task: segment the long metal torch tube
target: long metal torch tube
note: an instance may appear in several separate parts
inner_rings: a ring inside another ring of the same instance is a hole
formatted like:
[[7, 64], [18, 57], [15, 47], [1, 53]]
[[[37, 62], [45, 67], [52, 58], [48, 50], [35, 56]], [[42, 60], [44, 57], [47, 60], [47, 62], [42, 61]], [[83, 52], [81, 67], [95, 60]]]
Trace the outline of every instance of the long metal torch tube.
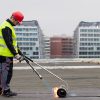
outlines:
[[37, 62], [33, 61], [33, 63], [37, 65], [46, 71], [54, 76], [59, 79], [63, 82], [65, 82], [63, 83], [67, 86], [67, 91], [68, 89], [68, 83], [66, 83], [65, 80], [64, 80], [55, 74], [43, 67], [39, 64]]
[[66, 84], [67, 90], [68, 92], [68, 83], [64, 81], [66, 80], [64, 80], [55, 74], [45, 68], [36, 62], [32, 60], [26, 56], [24, 56], [25, 58], [26, 59], [32, 62], [38, 66], [46, 71], [57, 78], [63, 82], [64, 82], [65, 86]]
[[26, 63], [29, 64], [33, 71], [34, 72], [38, 75], [40, 79], [44, 78], [39, 74], [40, 73], [35, 70], [37, 69], [34, 69], [32, 65], [31, 65], [27, 59], [24, 61], [28, 62]]

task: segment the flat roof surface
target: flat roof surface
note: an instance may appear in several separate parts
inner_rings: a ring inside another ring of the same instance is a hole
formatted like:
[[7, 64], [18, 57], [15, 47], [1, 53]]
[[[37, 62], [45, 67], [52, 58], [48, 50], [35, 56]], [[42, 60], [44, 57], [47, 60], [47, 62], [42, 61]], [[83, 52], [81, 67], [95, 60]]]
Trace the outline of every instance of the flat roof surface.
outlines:
[[[14, 69], [13, 76], [11, 83], [11, 90], [18, 93], [18, 96], [12, 97], [13, 98], [8, 98], [0, 96], [0, 100], [7, 100], [5, 99], [12, 100], [10, 99], [17, 100], [100, 100], [100, 68], [89, 68], [75, 69], [71, 68], [73, 69], [47, 69], [49, 70], [63, 79], [67, 84], [68, 82], [68, 96], [65, 98], [59, 98], [55, 96], [53, 91], [54, 87], [58, 87], [62, 85], [66, 85], [62, 81], [56, 78], [52, 75], [50, 74], [46, 71], [42, 69], [37, 69], [37, 70], [43, 77], [43, 79], [41, 81], [39, 78], [31, 69], [27, 69], [23, 70], [24, 69], [18, 70]], [[20, 64], [18, 67], [24, 66]], [[25, 63], [24, 67], [28, 66]], [[72, 65], [74, 66], [74, 62]]]

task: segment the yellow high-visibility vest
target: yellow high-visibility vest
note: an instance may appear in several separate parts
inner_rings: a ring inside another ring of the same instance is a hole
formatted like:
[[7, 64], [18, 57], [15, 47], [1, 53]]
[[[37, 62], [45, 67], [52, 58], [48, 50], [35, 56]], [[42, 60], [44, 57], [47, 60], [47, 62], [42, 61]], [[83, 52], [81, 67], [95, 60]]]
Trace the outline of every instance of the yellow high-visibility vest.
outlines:
[[2, 29], [6, 27], [9, 27], [12, 31], [12, 37], [13, 41], [12, 45], [13, 45], [16, 51], [17, 54], [18, 52], [17, 43], [17, 39], [14, 28], [9, 22], [5, 21], [0, 25], [0, 56], [10, 57], [14, 57], [14, 56], [10, 51], [7, 46], [2, 35]]

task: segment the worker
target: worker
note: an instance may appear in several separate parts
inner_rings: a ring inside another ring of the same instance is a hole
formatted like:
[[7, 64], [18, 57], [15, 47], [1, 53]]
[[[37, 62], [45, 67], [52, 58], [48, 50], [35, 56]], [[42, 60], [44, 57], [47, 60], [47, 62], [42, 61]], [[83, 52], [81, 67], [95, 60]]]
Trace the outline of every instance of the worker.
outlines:
[[18, 95], [17, 94], [17, 93], [11, 91], [10, 86], [10, 82], [12, 78], [13, 72], [13, 58], [15, 57], [16, 59], [21, 61], [22, 59], [23, 61], [23, 56], [21, 56], [21, 52], [18, 47], [17, 42], [17, 38], [15, 33], [14, 26], [15, 26], [22, 23], [23, 19], [24, 19], [24, 15], [19, 11], [16, 11], [12, 13], [10, 17], [11, 18], [9, 18], [3, 22], [0, 26], [0, 94], [3, 96], [9, 97]]

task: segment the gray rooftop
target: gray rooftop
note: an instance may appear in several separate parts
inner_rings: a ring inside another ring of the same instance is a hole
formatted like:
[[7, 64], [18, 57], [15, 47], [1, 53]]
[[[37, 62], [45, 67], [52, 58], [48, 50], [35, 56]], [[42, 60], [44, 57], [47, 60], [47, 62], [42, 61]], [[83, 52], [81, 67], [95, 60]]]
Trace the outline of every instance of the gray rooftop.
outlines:
[[[58, 98], [55, 96], [53, 91], [54, 87], [58, 87], [62, 85], [65, 85], [65, 83], [59, 80], [48, 73], [42, 69], [37, 69], [39, 72], [43, 77], [43, 78], [41, 81], [39, 78], [35, 73], [33, 73], [31, 69], [27, 70], [23, 69], [20, 70], [14, 69], [13, 78], [11, 82], [11, 87], [12, 91], [14, 91], [18, 93], [18, 96], [12, 97], [13, 98], [8, 98], [1, 96], [0, 95], [0, 100], [100, 100], [100, 68], [98, 64], [98, 68], [89, 68], [92, 66], [88, 66], [88, 68], [81, 68], [79, 69], [80, 66], [79, 66], [78, 65], [78, 69], [73, 69], [75, 68], [69, 69], [68, 63], [65, 64], [68, 66], [68, 69], [50, 69], [50, 71], [54, 73], [63, 79], [67, 83], [69, 88], [66, 87], [68, 90], [68, 94], [66, 98]], [[22, 66], [27, 68], [28, 64], [27, 66], [26, 62], [24, 66], [23, 65], [23, 63], [18, 63], [20, 64], [19, 67], [16, 63], [16, 66], [17, 68], [22, 67]], [[69, 62], [73, 67], [75, 64], [75, 63], [79, 64], [79, 62]], [[81, 65], [84, 66], [85, 62], [81, 62]], [[47, 68], [50, 64], [48, 62]], [[59, 61], [58, 64], [61, 64]], [[46, 62], [44, 65], [47, 64]], [[14, 67], [15, 69], [15, 64]], [[53, 66], [56, 67], [58, 66]], [[62, 66], [63, 68], [63, 65]]]
[[79, 27], [83, 26], [83, 27], [96, 26], [100, 26], [100, 22], [88, 22], [82, 21], [79, 23]]
[[28, 26], [38, 26], [39, 25], [37, 20], [32, 20], [30, 21], [23, 21], [21, 25]]

